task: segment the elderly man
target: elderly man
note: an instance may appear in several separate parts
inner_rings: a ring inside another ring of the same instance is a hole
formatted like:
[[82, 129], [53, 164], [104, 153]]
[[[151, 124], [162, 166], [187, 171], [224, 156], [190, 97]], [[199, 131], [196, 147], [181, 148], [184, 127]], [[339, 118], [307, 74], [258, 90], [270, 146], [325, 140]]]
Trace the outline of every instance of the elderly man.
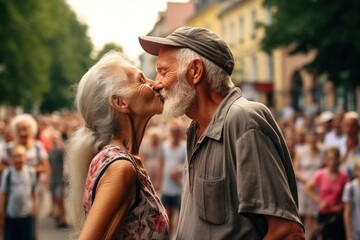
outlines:
[[165, 38], [147, 36], [139, 37], [140, 44], [145, 51], [158, 57], [156, 63], [157, 74], [154, 89], [160, 92], [165, 101], [163, 115], [167, 118], [177, 117], [185, 114], [193, 120], [188, 130], [187, 149], [188, 159], [185, 167], [182, 197], [177, 239], [304, 239], [304, 230], [297, 212], [297, 191], [291, 159], [282, 135], [270, 111], [262, 104], [246, 100], [241, 94], [241, 90], [233, 85], [230, 77], [234, 68], [234, 58], [226, 42], [212, 32], [204, 28], [180, 27]]

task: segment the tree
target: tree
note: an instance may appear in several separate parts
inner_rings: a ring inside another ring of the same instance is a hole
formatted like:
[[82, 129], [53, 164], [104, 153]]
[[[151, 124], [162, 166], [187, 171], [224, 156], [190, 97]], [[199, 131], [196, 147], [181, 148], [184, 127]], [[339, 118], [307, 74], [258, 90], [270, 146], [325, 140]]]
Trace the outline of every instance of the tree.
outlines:
[[360, 21], [360, 0], [333, 1], [323, 0], [264, 0], [264, 5], [269, 8], [274, 10], [273, 21], [272, 25], [261, 24], [265, 29], [265, 36], [262, 42], [262, 48], [268, 52], [279, 47], [293, 45], [294, 47], [291, 54], [302, 53], [307, 53], [314, 50], [316, 53], [315, 59], [303, 68], [317, 75], [326, 74], [330, 80], [339, 85], [354, 87], [360, 84], [360, 33], [359, 29]]
[[13, 106], [24, 106], [26, 111], [35, 105], [40, 105], [42, 111], [50, 112], [62, 108], [71, 106], [72, 98], [71, 86], [78, 81], [86, 70], [92, 63], [91, 54], [93, 50], [92, 44], [87, 34], [87, 26], [79, 22], [74, 13], [67, 4], [65, 0], [56, 0], [48, 1], [28, 0], [24, 2], [19, 0], [0, 1], [0, 94], [0, 104], [7, 104]]
[[93, 61], [90, 56], [93, 50], [93, 46], [90, 39], [87, 35], [87, 26], [78, 21], [75, 14], [63, 0], [52, 0], [52, 6], [49, 10], [50, 15], [52, 16], [54, 33], [47, 43], [48, 48], [52, 59], [51, 71], [49, 76], [50, 82], [50, 88], [45, 94], [41, 106], [41, 112], [51, 112], [63, 108], [72, 108], [73, 96], [72, 87], [77, 83], [88, 68], [92, 65]]
[[47, 36], [47, 31], [43, 27], [47, 19], [43, 17], [44, 15], [40, 14], [46, 6], [47, 1], [27, 0], [29, 1], [12, 0], [14, 1], [0, 1], [0, 37], [1, 41], [0, 48], [0, 63], [1, 67], [0, 76], [0, 102], [15, 105], [25, 105], [31, 102], [38, 102], [42, 100], [42, 95], [49, 87], [48, 77], [51, 63], [51, 59], [48, 53], [46, 45], [43, 44]]

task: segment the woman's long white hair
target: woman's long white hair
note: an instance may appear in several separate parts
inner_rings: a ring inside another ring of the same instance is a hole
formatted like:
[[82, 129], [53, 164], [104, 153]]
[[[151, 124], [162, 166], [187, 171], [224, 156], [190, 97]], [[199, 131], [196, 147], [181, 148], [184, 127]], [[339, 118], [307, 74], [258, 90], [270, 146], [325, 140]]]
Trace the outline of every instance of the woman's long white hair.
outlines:
[[84, 221], [83, 196], [85, 183], [90, 163], [92, 159], [99, 151], [104, 146], [109, 143], [112, 137], [118, 132], [119, 126], [117, 113], [109, 104], [109, 98], [115, 95], [125, 98], [128, 93], [124, 83], [127, 77], [119, 64], [128, 62], [120, 53], [112, 50], [106, 54], [92, 67], [87, 72], [81, 79], [76, 88], [76, 108], [84, 120], [84, 125], [74, 132], [70, 137], [67, 143], [66, 149], [65, 172], [69, 181], [69, 209], [68, 213], [70, 222], [74, 227], [76, 231], [80, 230]]

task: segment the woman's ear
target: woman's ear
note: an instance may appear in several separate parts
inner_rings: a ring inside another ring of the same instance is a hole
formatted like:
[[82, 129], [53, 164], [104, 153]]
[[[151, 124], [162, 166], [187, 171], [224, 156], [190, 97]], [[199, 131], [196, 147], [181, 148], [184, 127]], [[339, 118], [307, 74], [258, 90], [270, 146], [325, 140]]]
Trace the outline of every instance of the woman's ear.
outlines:
[[129, 113], [129, 108], [127, 103], [126, 103], [118, 96], [112, 95], [114, 96], [109, 97], [109, 102], [110, 106], [116, 110], [117, 111], [123, 113]]
[[195, 85], [196, 85], [200, 82], [203, 77], [204, 71], [204, 65], [203, 61], [199, 58], [195, 58], [190, 64], [189, 72], [190, 76], [190, 79], [192, 79], [192, 83]]

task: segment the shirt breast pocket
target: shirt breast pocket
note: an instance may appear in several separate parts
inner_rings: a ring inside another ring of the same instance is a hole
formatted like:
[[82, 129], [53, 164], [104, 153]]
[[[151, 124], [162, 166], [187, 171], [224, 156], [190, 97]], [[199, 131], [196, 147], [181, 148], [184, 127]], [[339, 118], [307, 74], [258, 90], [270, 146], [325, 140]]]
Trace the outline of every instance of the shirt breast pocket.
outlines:
[[226, 192], [225, 179], [224, 177], [212, 179], [206, 179], [198, 177], [196, 186], [197, 190], [194, 189], [198, 196], [196, 198], [196, 205], [199, 217], [201, 219], [210, 223], [219, 225], [225, 223], [228, 217], [228, 213], [226, 201]]

